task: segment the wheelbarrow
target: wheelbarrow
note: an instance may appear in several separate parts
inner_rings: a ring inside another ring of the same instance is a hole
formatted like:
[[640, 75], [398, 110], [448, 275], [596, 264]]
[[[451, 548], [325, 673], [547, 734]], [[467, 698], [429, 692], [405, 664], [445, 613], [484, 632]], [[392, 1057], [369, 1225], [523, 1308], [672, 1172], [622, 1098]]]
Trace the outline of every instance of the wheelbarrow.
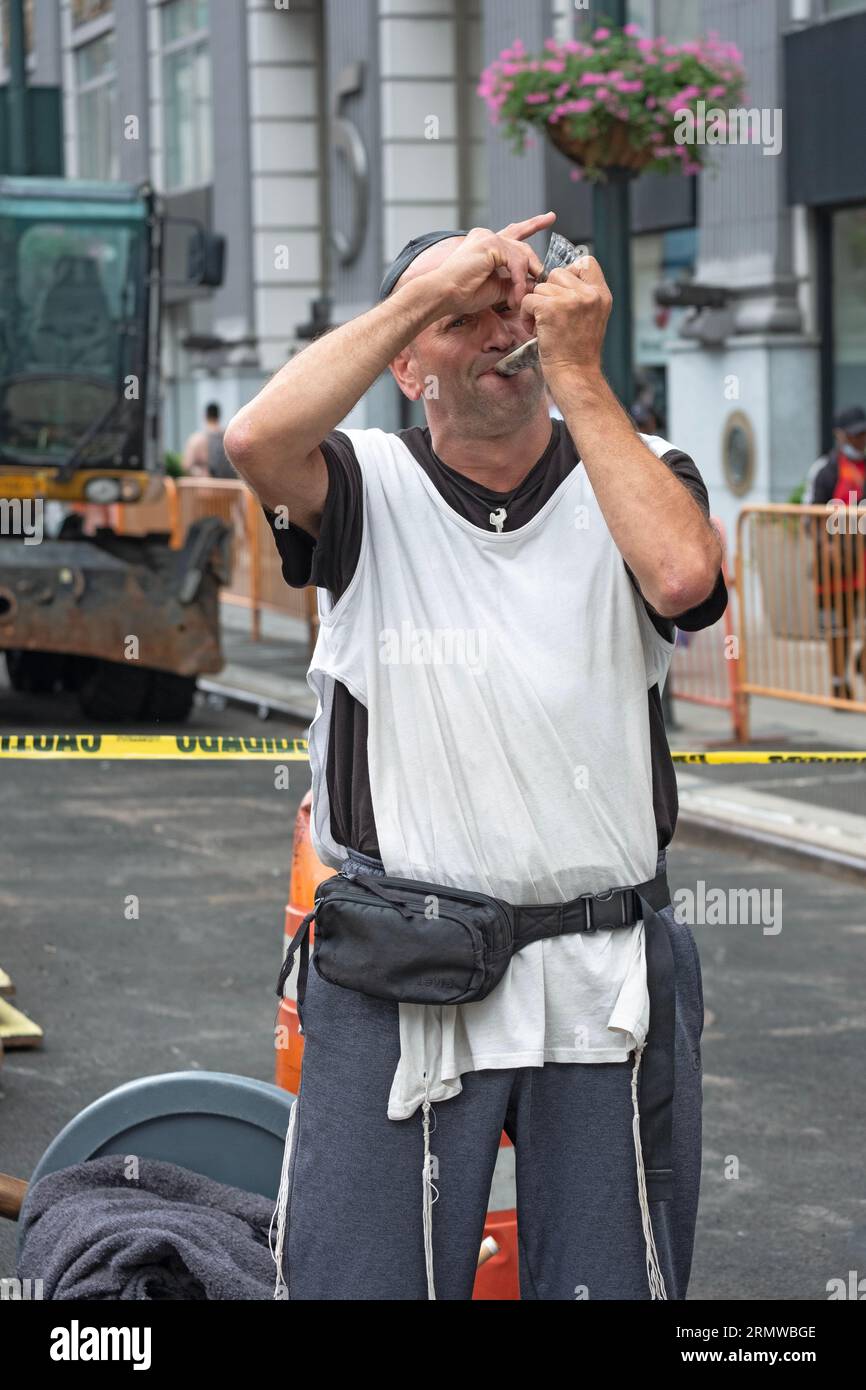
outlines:
[[29, 1183], [0, 1172], [0, 1215], [17, 1221], [28, 1187], [48, 1174], [90, 1159], [117, 1153], [171, 1162], [222, 1183], [277, 1201], [286, 1132], [295, 1095], [273, 1084], [241, 1075], [193, 1070], [143, 1077], [121, 1085], [87, 1106], [64, 1127], [40, 1158]]

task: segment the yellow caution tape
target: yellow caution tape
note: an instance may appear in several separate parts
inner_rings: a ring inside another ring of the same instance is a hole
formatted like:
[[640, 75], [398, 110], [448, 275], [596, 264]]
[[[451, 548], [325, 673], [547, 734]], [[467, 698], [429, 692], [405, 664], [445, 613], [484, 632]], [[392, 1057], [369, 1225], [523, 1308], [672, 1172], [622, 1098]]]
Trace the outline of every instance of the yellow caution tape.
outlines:
[[[0, 758], [25, 759], [94, 759], [172, 760], [181, 761], [219, 759], [241, 761], [309, 761], [308, 739], [275, 736], [254, 737], [223, 735], [140, 735], [85, 733], [75, 734], [0, 734]], [[671, 752], [675, 763], [715, 765], [748, 764], [866, 763], [866, 752], [854, 751], [832, 752], [738, 751]]]
[[856, 751], [844, 751], [832, 753], [821, 753], [778, 751], [710, 751], [706, 752], [672, 752], [673, 762], [683, 763], [715, 765], [724, 764], [755, 764], [862, 763], [866, 763], [866, 752]]
[[308, 740], [285, 737], [254, 737], [187, 735], [125, 735], [92, 733], [72, 734], [0, 735], [0, 758], [27, 759], [149, 759], [187, 761], [205, 759], [287, 761], [308, 759]]

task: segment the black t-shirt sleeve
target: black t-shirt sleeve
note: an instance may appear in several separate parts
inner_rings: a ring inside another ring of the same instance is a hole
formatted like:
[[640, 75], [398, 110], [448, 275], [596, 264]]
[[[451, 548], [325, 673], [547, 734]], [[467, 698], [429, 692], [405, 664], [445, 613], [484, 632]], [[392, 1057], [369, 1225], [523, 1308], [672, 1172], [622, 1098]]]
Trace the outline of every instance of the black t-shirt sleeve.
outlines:
[[[687, 631], [697, 631], [712, 625], [723, 615], [727, 606], [728, 593], [720, 566], [715, 586], [712, 592], [704, 601], [681, 614], [671, 618], [661, 616], [641, 593], [644, 605], [656, 630], [668, 641], [674, 641], [674, 627]], [[710, 515], [709, 499], [707, 490], [698, 468], [691, 457], [681, 450], [670, 449], [661, 457], [692, 495], [708, 519]], [[639, 584], [627, 563], [626, 571], [640, 594]]]
[[322, 442], [320, 447], [327, 466], [329, 483], [318, 540], [295, 524], [280, 525], [280, 518], [267, 508], [263, 508], [280, 556], [284, 580], [292, 587], [314, 586], [330, 590], [335, 603], [348, 586], [355, 571], [360, 553], [363, 521], [363, 488], [361, 470], [351, 442], [341, 431], [332, 431]]
[[810, 504], [825, 504], [832, 498], [838, 479], [838, 461], [832, 454], [823, 466], [817, 473], [813, 480], [810, 500]]

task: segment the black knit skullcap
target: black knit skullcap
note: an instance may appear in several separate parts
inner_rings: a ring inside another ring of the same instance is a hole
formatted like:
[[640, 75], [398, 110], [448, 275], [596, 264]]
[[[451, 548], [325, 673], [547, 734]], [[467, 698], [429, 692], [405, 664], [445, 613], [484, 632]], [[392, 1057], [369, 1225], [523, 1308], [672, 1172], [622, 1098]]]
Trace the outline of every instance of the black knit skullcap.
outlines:
[[443, 240], [469, 235], [463, 230], [438, 230], [415, 238], [408, 242], [388, 267], [380, 288], [379, 297], [380, 302], [388, 297], [407, 268], [423, 251]]

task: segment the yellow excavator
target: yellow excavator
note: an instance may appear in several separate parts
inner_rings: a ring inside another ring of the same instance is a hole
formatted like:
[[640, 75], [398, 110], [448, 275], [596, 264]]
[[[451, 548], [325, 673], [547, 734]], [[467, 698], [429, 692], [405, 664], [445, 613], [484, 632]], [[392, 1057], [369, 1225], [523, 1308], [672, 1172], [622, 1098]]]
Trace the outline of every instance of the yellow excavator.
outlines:
[[[165, 226], [170, 221], [151, 185], [19, 176], [0, 178], [0, 643], [13, 689], [36, 692], [75, 689], [85, 716], [93, 720], [183, 720], [192, 706], [197, 675], [222, 669], [217, 590], [229, 577], [229, 531], [217, 517], [204, 518], [191, 526], [181, 549], [171, 549], [168, 534], [122, 535], [107, 524], [86, 535], [85, 515], [115, 503], [130, 505], [154, 500], [162, 486], [159, 417], [161, 296]], [[191, 283], [212, 287], [222, 282], [225, 239], [196, 226], [189, 239], [188, 270]]]

